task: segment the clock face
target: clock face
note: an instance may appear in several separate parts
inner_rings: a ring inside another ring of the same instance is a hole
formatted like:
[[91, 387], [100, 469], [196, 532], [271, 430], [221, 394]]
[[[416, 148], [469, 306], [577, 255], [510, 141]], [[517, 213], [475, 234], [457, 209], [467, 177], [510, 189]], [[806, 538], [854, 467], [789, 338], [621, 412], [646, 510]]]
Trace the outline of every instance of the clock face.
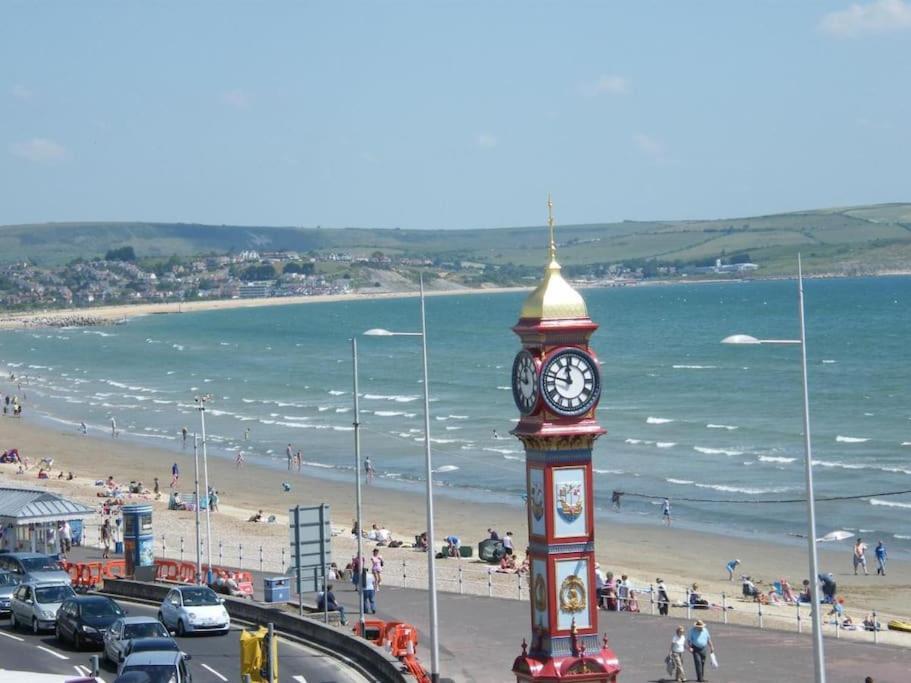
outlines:
[[600, 375], [597, 363], [590, 355], [578, 349], [567, 349], [554, 354], [545, 363], [541, 374], [540, 387], [544, 399], [549, 408], [559, 415], [568, 416], [579, 416], [589, 411], [600, 397]]
[[539, 395], [537, 370], [534, 358], [527, 350], [522, 350], [517, 355], [514, 361], [512, 375], [512, 385], [514, 400], [520, 412], [524, 415], [530, 414], [537, 404]]

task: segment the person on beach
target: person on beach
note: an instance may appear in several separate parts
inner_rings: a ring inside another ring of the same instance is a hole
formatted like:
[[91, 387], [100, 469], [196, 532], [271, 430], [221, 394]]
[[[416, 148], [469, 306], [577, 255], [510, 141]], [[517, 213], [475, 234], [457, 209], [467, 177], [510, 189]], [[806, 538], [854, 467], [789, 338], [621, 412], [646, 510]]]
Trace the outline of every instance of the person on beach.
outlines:
[[83, 436], [87, 434], [87, 427], [85, 422], [81, 420], [80, 425], [80, 430]]
[[664, 616], [668, 615], [670, 600], [668, 595], [666, 586], [661, 578], [656, 578], [656, 582], [657, 600], [659, 615]]
[[875, 549], [875, 555], [877, 562], [877, 575], [885, 576], [885, 572], [887, 553], [886, 548], [882, 540], [880, 540]]
[[244, 435], [244, 441], [249, 441], [250, 433], [250, 429], [248, 426], [245, 430]]
[[686, 641], [685, 630], [683, 626], [677, 626], [674, 637], [672, 637], [669, 655], [673, 667], [668, 667], [668, 673], [674, 677], [674, 681], [678, 683], [684, 683], [687, 681], [682, 657], [686, 647]]
[[109, 558], [110, 546], [111, 545], [112, 531], [110, 522], [110, 518], [106, 518], [101, 528], [101, 536], [104, 549], [102, 556], [105, 559]]
[[687, 635], [687, 641], [689, 649], [693, 656], [697, 680], [700, 683], [704, 681], [704, 671], [706, 656], [714, 653], [714, 646], [709, 632], [702, 620], [697, 620]]
[[302, 452], [299, 448], [295, 455], [295, 463], [297, 472], [300, 473], [302, 464]]
[[460, 557], [460, 541], [459, 537], [454, 535], [450, 535], [444, 539], [448, 545], [447, 550], [447, 554], [451, 557]]
[[489, 539], [491, 540], [498, 541], [496, 540], [501, 540], [498, 533], [495, 529], [491, 528], [488, 528], [487, 533], [488, 531]]
[[171, 469], [171, 479], [170, 488], [176, 487], [179, 482], [179, 476], [180, 476], [178, 464], [174, 462]]
[[858, 567], [862, 567], [864, 575], [868, 575], [865, 553], [867, 548], [867, 545], [863, 543], [863, 538], [858, 537], [855, 544], [853, 552], [853, 563], [854, 575], [858, 575]]
[[259, 509], [257, 513], [251, 516], [248, 520], [249, 522], [258, 523], [262, 522], [263, 516], [263, 510]]
[[365, 473], [366, 474], [368, 483], [373, 480], [375, 472], [370, 456], [366, 456], [364, 463]]
[[111, 428], [112, 438], [116, 438], [117, 436], [117, 429], [116, 420], [112, 415], [111, 422]]
[[363, 600], [363, 609], [365, 614], [376, 614], [376, 603], [375, 598], [376, 588], [375, 577], [372, 572], [364, 570], [361, 575], [361, 589]]
[[729, 581], [733, 581], [734, 572], [737, 566], [741, 564], [741, 562], [739, 559], [735, 559], [728, 562], [725, 567], [729, 575]]
[[294, 456], [292, 446], [289, 442], [286, 448], [287, 470], [290, 471], [292, 470], [292, 465]]
[[211, 512], [218, 512], [218, 492], [210, 486], [208, 489], [208, 505]]
[[663, 499], [662, 517], [666, 526], [670, 527], [672, 522], [670, 507], [670, 503], [668, 498]]
[[153, 484], [153, 491], [155, 500], [160, 500], [161, 497], [159, 477], [154, 477]]
[[503, 546], [505, 551], [508, 551], [514, 554], [515, 551], [513, 537], [513, 533], [508, 530], [502, 540]]
[[186, 426], [185, 426], [181, 428], [182, 442], [182, 446], [185, 450], [187, 444], [188, 434], [188, 430]]
[[624, 494], [620, 491], [614, 490], [613, 492], [612, 490], [611, 506], [613, 510], [619, 511], [621, 507], [621, 496]]
[[235, 458], [235, 465], [238, 469], [244, 466], [245, 462], [245, 456], [243, 450], [239, 450]]
[[378, 548], [375, 548], [372, 553], [371, 562], [371, 570], [374, 579], [376, 590], [378, 590], [382, 582], [382, 574], [384, 563], [383, 559]]

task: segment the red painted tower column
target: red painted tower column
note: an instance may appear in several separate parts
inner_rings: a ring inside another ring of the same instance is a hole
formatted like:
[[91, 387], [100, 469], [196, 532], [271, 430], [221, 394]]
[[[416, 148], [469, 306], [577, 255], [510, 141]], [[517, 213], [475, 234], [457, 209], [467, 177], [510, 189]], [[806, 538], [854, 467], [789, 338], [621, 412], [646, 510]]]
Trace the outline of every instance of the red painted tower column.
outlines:
[[620, 669], [616, 656], [598, 632], [598, 604], [594, 568], [594, 500], [591, 456], [594, 441], [605, 432], [596, 421], [595, 413], [601, 392], [600, 366], [588, 343], [597, 326], [590, 318], [583, 298], [562, 277], [556, 258], [552, 204], [548, 197], [549, 261], [543, 280], [525, 302], [514, 330], [523, 344], [513, 363], [512, 388], [521, 419], [512, 433], [523, 442], [526, 453], [526, 475], [530, 557], [531, 640], [523, 642], [522, 652], [512, 666], [519, 682], [562, 681], [615, 682]]

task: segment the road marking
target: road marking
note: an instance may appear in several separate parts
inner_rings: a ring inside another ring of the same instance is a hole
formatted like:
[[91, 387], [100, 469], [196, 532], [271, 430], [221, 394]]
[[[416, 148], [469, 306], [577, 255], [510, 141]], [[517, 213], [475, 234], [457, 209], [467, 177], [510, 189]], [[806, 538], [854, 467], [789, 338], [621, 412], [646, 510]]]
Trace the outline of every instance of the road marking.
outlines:
[[201, 662], [201, 666], [217, 677], [222, 681], [226, 682], [229, 680], [218, 672], [206, 664]]
[[88, 668], [78, 665], [74, 665], [74, 668], [79, 676], [84, 677], [88, 677], [89, 673]]
[[49, 648], [38, 645], [37, 648], [59, 659], [68, 661], [69, 657], [68, 657], [57, 652]]
[[308, 683], [303, 675], [296, 675], [292, 677], [292, 678], [299, 683]]
[[0, 635], [20, 642], [24, 642], [24, 638], [8, 633], [4, 631], [0, 631]]

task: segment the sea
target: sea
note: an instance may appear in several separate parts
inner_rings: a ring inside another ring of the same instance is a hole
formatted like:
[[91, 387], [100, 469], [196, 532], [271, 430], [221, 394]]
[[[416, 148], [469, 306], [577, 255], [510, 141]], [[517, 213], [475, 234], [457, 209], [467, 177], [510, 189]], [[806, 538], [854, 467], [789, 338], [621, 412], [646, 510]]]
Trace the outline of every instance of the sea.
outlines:
[[[183, 450], [180, 428], [200, 431], [194, 396], [210, 395], [206, 417], [210, 455], [232, 459], [242, 450], [249, 466], [286, 467], [285, 448], [301, 449], [307, 475], [353, 482], [353, 393], [351, 337], [358, 336], [362, 450], [378, 472], [374, 485], [423, 490], [423, 391], [419, 337], [360, 336], [370, 327], [410, 332], [420, 329], [420, 310], [417, 298], [316, 303], [139, 317], [108, 327], [0, 331], [0, 366], [17, 378], [0, 382], [0, 391], [24, 396], [25, 419], [75, 431], [83, 420], [93, 436], [109, 436], [113, 416], [123, 438], [161, 448], [163, 471], [171, 463], [168, 451]], [[799, 346], [723, 346], [721, 339], [736, 332], [774, 340], [799, 337], [796, 281], [783, 280], [584, 289], [590, 315], [600, 326], [591, 341], [601, 363], [603, 391], [597, 417], [606, 431], [593, 452], [598, 513], [620, 521], [658, 523], [664, 495], [670, 499], [675, 523], [690, 528], [795, 542], [805, 530], [803, 415]], [[891, 553], [911, 554], [911, 491], [911, 480], [911, 277], [848, 278], [805, 281], [812, 445], [819, 536], [840, 530], [885, 542]], [[493, 502], [524, 506], [524, 459], [521, 444], [509, 433], [518, 416], [510, 388], [510, 369], [520, 343], [512, 331], [525, 293], [492, 293], [428, 297], [426, 304], [430, 377], [431, 438], [436, 491], [472, 504]], [[613, 490], [624, 491], [620, 512], [609, 509]]]

